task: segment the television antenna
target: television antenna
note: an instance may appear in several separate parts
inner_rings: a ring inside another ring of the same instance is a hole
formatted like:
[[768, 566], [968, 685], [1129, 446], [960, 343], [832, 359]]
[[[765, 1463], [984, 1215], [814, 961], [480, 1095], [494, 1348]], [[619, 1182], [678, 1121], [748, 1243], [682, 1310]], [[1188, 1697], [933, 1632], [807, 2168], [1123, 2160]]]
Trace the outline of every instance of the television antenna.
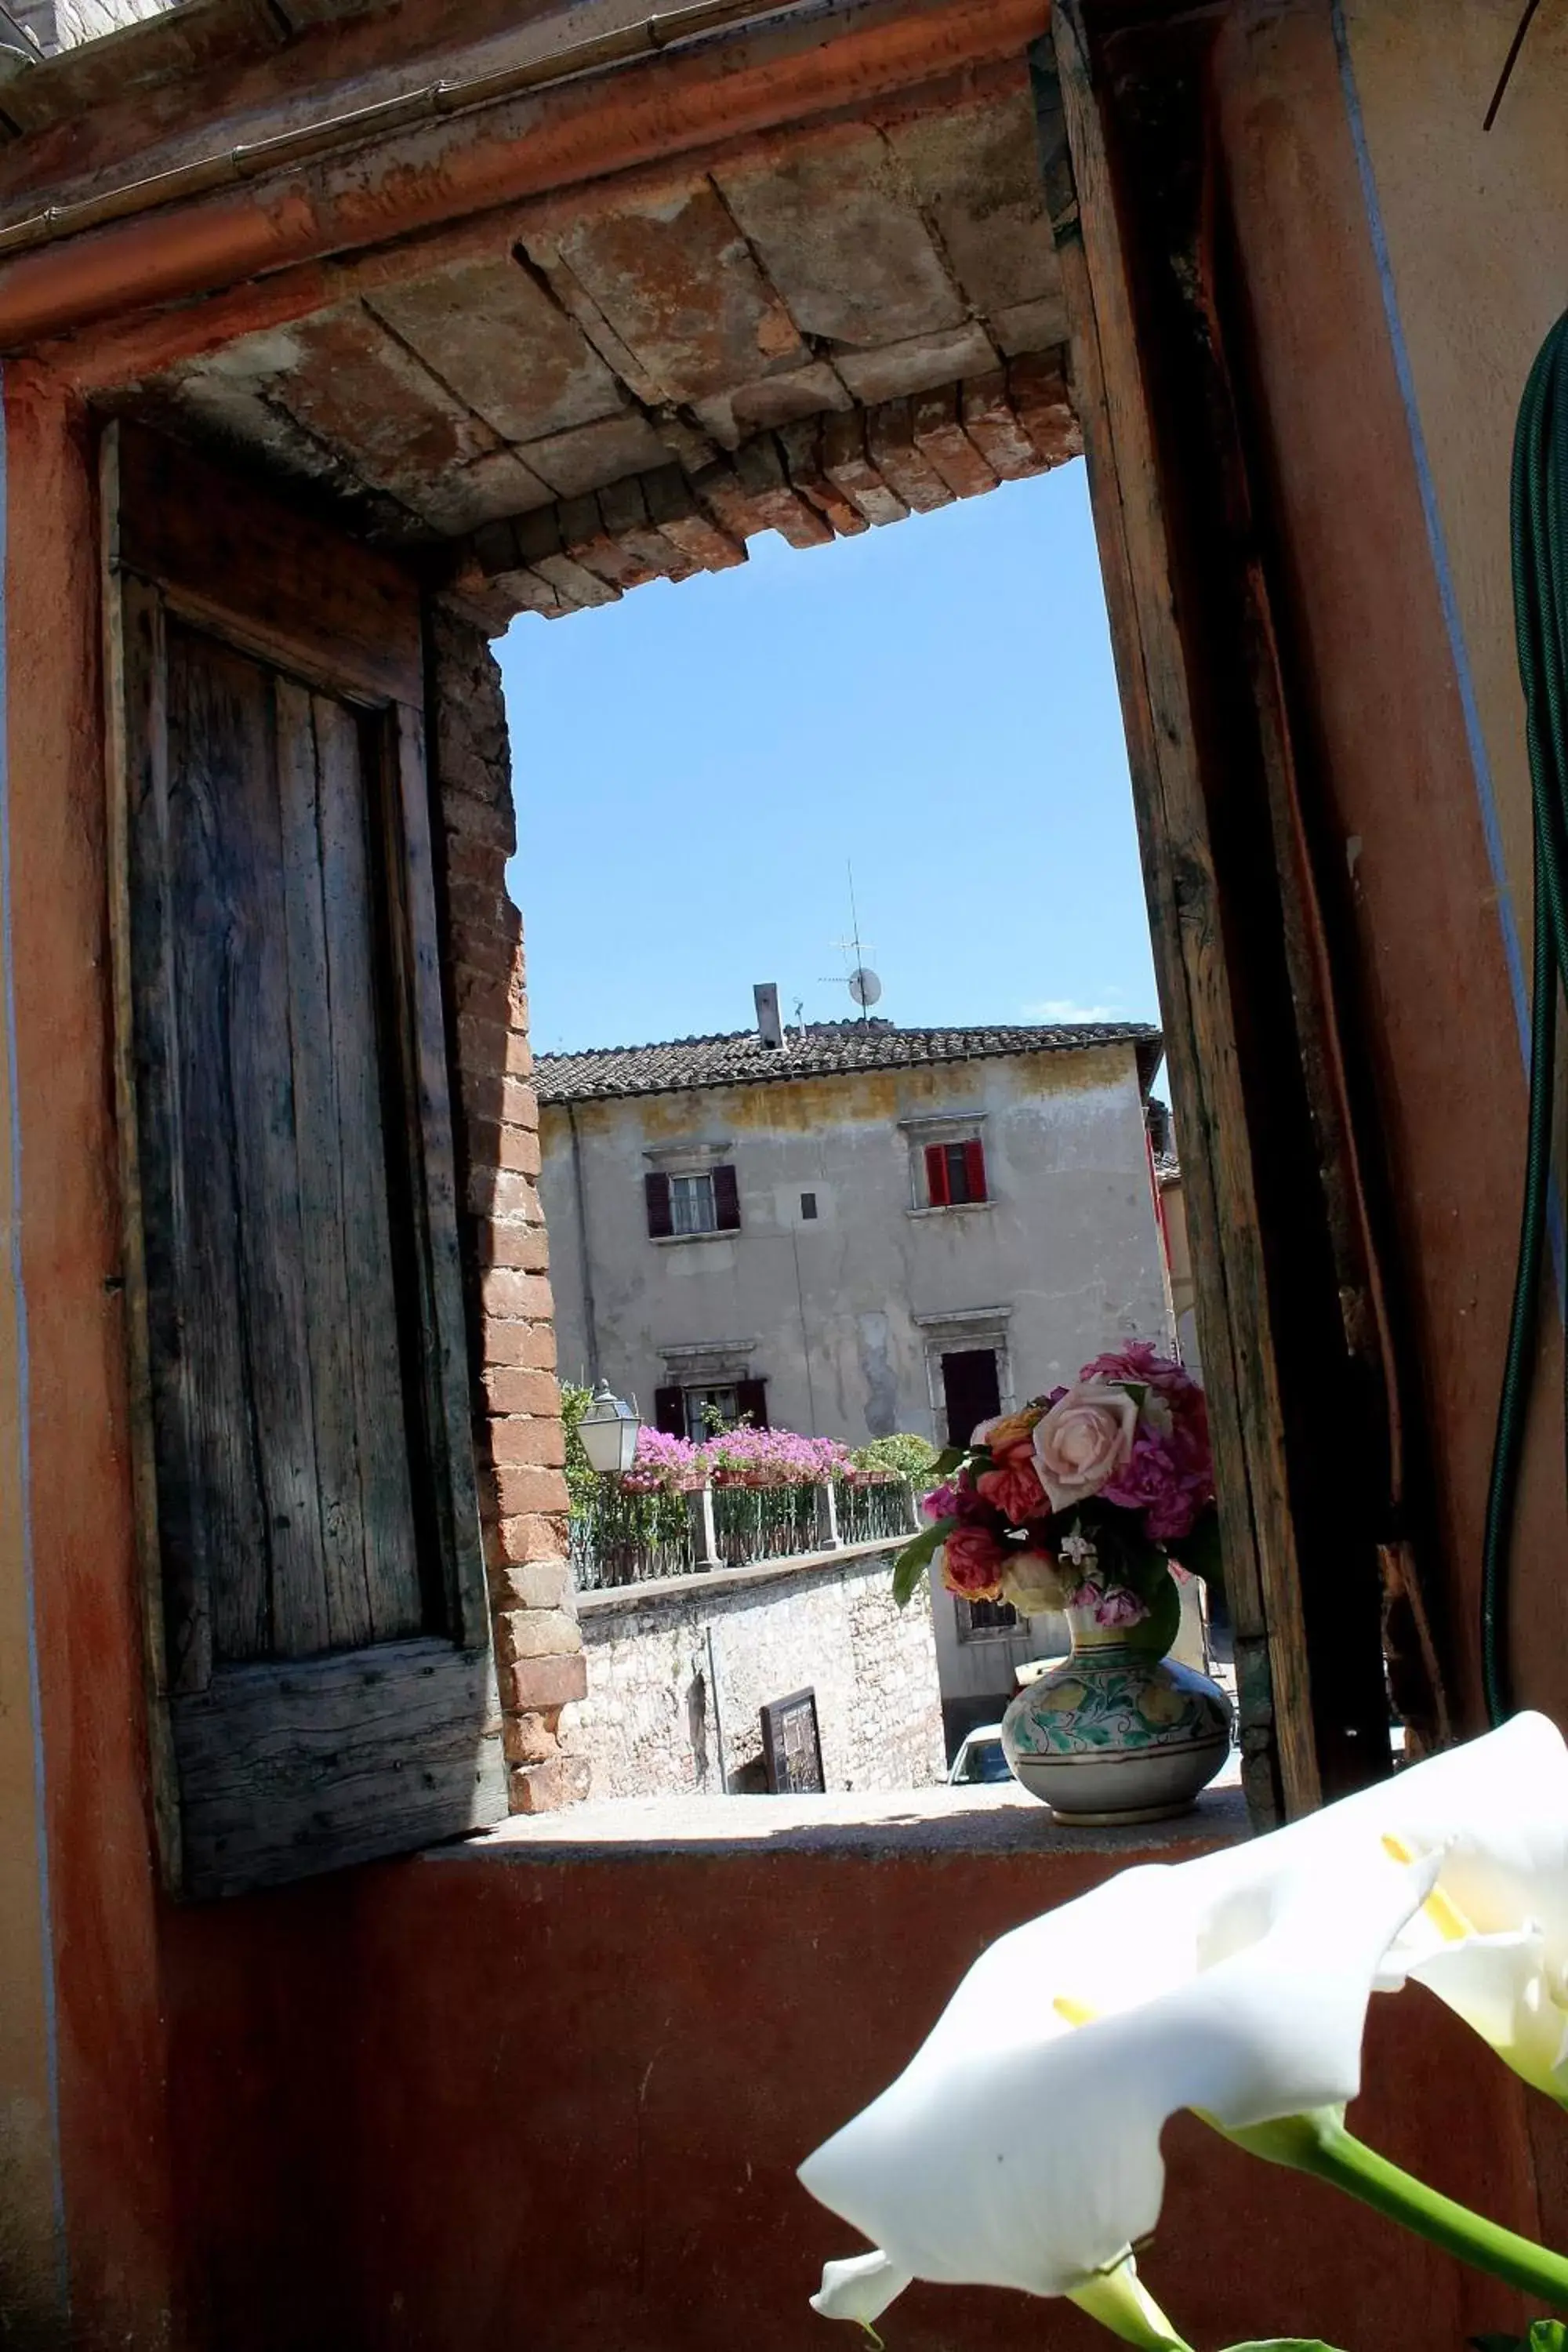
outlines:
[[853, 1002], [860, 1008], [860, 1016], [863, 1023], [868, 1022], [869, 1008], [879, 1001], [883, 992], [881, 981], [866, 960], [871, 950], [860, 938], [852, 864], [847, 861], [851, 916], [851, 935], [832, 943], [837, 951], [847, 959], [853, 958], [850, 971], [843, 976]]

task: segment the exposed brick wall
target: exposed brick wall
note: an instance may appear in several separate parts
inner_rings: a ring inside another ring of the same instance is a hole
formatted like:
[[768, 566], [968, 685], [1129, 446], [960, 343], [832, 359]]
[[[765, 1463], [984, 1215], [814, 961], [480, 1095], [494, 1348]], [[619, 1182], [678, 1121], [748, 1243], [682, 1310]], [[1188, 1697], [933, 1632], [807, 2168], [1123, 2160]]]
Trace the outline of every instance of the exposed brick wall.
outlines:
[[747, 539], [772, 528], [797, 549], [817, 546], [1046, 471], [1081, 453], [1081, 438], [1065, 372], [1065, 352], [1055, 350], [1019, 355], [1003, 368], [921, 394], [800, 419], [775, 430], [757, 433], [689, 476], [675, 463], [481, 527], [457, 552], [451, 583], [468, 608], [496, 632], [521, 609], [552, 618], [617, 600], [625, 591], [658, 576], [675, 581], [745, 562]]
[[562, 1752], [557, 1736], [562, 1707], [585, 1696], [585, 1668], [567, 1559], [567, 1507], [547, 1242], [537, 1183], [540, 1160], [521, 919], [505, 891], [504, 866], [515, 845], [509, 743], [499, 668], [480, 629], [442, 605], [432, 619], [433, 755], [444, 847], [443, 902], [455, 1055], [455, 1101], [462, 1237], [471, 1338], [475, 1439], [511, 1808], [542, 1811], [587, 1794], [587, 1762]]

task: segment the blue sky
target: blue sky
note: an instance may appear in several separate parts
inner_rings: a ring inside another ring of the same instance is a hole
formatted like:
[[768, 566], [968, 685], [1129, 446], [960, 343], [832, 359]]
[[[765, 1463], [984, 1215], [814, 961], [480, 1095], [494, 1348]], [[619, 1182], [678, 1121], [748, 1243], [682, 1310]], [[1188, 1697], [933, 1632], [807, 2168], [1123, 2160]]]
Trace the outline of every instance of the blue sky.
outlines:
[[772, 533], [752, 541], [745, 568], [637, 589], [616, 605], [552, 624], [521, 616], [501, 648], [512, 740], [520, 848], [508, 877], [525, 919], [535, 1050], [637, 1043], [751, 1025], [752, 982], [776, 981], [785, 1019], [846, 1016], [850, 860], [862, 938], [885, 989], [878, 1011], [903, 1025], [1157, 1016], [1123, 741], [1082, 463], [817, 551], [795, 552]]

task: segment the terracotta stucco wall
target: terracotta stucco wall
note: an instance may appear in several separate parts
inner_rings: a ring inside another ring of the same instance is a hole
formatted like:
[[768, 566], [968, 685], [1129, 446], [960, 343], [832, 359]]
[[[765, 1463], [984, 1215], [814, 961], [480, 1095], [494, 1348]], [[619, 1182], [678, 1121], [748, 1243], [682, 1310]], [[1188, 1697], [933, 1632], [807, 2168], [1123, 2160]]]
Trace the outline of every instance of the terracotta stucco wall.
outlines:
[[[793, 2177], [801, 2157], [898, 2071], [972, 1958], [995, 1934], [1094, 1884], [1115, 1862], [1104, 1853], [900, 1852], [896, 1830], [881, 1851], [506, 1857], [504, 1852], [375, 1868], [174, 1926], [167, 1971], [185, 2305], [204, 2344], [232, 2352], [512, 2352], [521, 2343], [550, 2352], [830, 2352], [838, 2336], [805, 2307], [824, 2259], [854, 2251], [854, 2235], [811, 2202]], [[1432, 2352], [1483, 2329], [1518, 2327], [1517, 2300], [1324, 2188], [1249, 2159], [1187, 2117], [1165, 2133], [1170, 2187], [1155, 2242], [1140, 2259], [1152, 2288], [1195, 2344], [1301, 2335], [1383, 2352]], [[1456, 2021], [1417, 1990], [1374, 2003], [1367, 2098], [1352, 2116], [1374, 2146], [1517, 2228], [1538, 2220], [1522, 2088]], [[1072, 2308], [991, 2291], [920, 2288], [899, 2301], [882, 2332], [902, 2352], [1016, 2352], [1022, 2344], [1094, 2352], [1106, 2339]]]
[[[1323, 812], [1322, 874], [1354, 948], [1343, 1012], [1378, 1092], [1376, 1147], [1391, 1173], [1397, 1264], [1392, 1268], [1415, 1331], [1432, 1468], [1412, 1456], [1412, 1476], [1434, 1509], [1460, 1722], [1480, 1720], [1478, 1619], [1481, 1528], [1517, 1239], [1525, 1096], [1513, 940], [1528, 919], [1528, 793], [1509, 592], [1508, 461], [1517, 403], [1535, 345], [1563, 300], [1568, 181], [1556, 120], [1565, 36], [1544, 27], [1495, 131], [1483, 139], [1480, 121], [1518, 14], [1506, 0], [1451, 10], [1400, 0], [1238, 6], [1215, 52], [1216, 119], [1254, 350], [1258, 431], [1302, 755]], [[1520, 1695], [1568, 1718], [1568, 1617], [1555, 1568], [1568, 1537], [1561, 1469], [1559, 1337], [1549, 1330], [1521, 1517], [1517, 1659]]]

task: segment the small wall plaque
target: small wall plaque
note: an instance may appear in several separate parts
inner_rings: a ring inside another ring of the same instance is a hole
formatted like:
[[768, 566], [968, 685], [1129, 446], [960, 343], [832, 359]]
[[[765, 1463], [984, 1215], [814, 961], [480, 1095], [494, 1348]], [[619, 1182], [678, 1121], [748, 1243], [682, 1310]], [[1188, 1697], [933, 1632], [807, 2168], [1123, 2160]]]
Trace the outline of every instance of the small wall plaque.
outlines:
[[814, 1688], [805, 1688], [775, 1702], [764, 1704], [760, 1710], [763, 1759], [770, 1793], [822, 1793], [826, 1787]]

